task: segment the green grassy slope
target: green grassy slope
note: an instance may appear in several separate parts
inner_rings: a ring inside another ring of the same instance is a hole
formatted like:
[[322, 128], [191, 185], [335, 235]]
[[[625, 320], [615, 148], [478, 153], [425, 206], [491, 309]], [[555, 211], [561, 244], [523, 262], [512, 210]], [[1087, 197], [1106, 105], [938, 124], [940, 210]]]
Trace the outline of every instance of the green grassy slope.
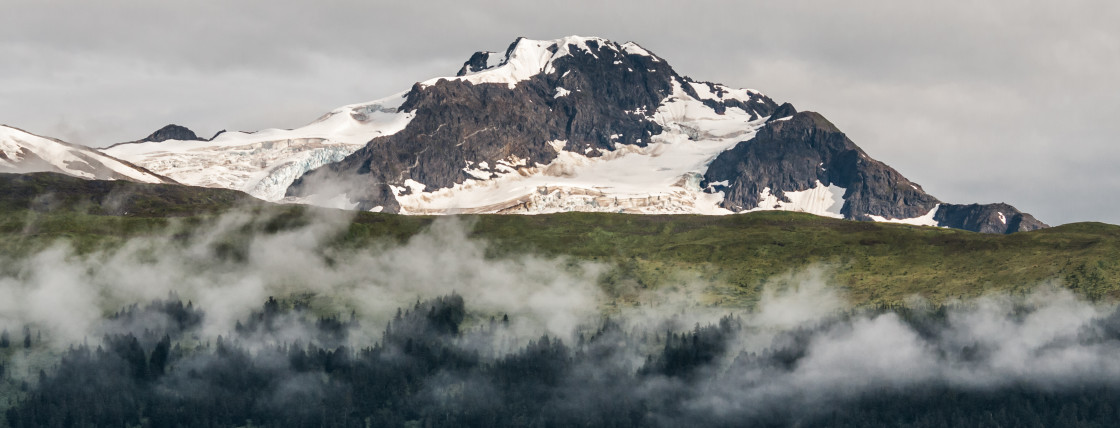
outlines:
[[[764, 283], [775, 276], [817, 265], [826, 266], [827, 281], [844, 288], [851, 302], [866, 305], [894, 305], [917, 293], [934, 302], [976, 296], [993, 291], [1023, 292], [1042, 283], [1055, 280], [1091, 299], [1120, 298], [1120, 226], [1097, 223], [1080, 223], [1013, 235], [988, 235], [956, 230], [837, 220], [796, 213], [764, 212], [729, 216], [659, 216], [583, 213], [525, 216], [472, 216], [474, 237], [492, 242], [491, 256], [531, 252], [604, 262], [616, 267], [602, 279], [604, 287], [624, 301], [630, 290], [670, 287], [686, 280], [706, 284], [702, 302], [748, 305], [758, 300]], [[15, 258], [64, 239], [83, 252], [111, 247], [131, 237], [166, 233], [169, 228], [186, 234], [215, 216], [236, 208], [254, 213], [264, 219], [244, 233], [265, 233], [306, 224], [313, 216], [340, 215], [327, 209], [265, 204], [236, 191], [120, 182], [91, 182], [53, 174], [0, 175], [0, 257]], [[402, 241], [426, 228], [435, 218], [358, 212], [335, 245], [339, 247], [362, 247], [386, 240]]]
[[1046, 281], [1057, 280], [1093, 299], [1120, 297], [1120, 227], [1097, 223], [1074, 224], [1033, 232], [1004, 235], [989, 235], [957, 230], [838, 220], [797, 213], [765, 212], [721, 217], [689, 216], [634, 216], [603, 214], [566, 214], [525, 217], [482, 217], [475, 234], [516, 247], [534, 248], [548, 253], [619, 262], [639, 281], [650, 287], [667, 281], [676, 270], [689, 269], [727, 286], [715, 290], [724, 297], [751, 301], [757, 298], [764, 282], [773, 276], [813, 264], [829, 266], [833, 283], [847, 288], [849, 297], [858, 303], [895, 304], [916, 293], [936, 302], [954, 298], [976, 296], [992, 290], [1022, 291]]

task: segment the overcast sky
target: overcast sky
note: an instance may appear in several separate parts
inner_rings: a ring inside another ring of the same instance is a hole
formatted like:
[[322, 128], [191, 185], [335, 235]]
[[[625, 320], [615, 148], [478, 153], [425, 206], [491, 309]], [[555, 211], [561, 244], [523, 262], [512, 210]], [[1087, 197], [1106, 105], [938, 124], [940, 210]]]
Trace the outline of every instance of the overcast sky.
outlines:
[[474, 50], [504, 50], [517, 36], [549, 40], [573, 34], [637, 42], [670, 62], [680, 73], [698, 79], [757, 89], [779, 101], [822, 113], [874, 157], [889, 164], [942, 200], [955, 203], [1008, 202], [1052, 225], [1087, 220], [1120, 224], [1120, 1], [1043, 1], [1022, 0], [910, 2], [896, 1], [572, 1], [560, 2], [368, 1], [192, 1], [188, 2], [4, 0], [0, 15], [0, 122], [75, 143], [97, 146], [138, 139], [169, 123], [184, 125], [207, 137], [222, 129], [251, 130], [298, 127], [339, 106], [383, 97], [435, 76], [453, 75]]

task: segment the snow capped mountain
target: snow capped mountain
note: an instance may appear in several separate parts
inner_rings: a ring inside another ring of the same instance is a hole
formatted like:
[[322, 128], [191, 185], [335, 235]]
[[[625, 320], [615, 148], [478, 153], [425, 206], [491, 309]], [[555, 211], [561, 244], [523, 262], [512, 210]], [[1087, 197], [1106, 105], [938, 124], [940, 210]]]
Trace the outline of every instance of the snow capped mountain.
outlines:
[[408, 213], [459, 213], [468, 212], [541, 213], [578, 210], [647, 213], [731, 213], [718, 206], [719, 196], [703, 192], [699, 185], [708, 162], [743, 139], [749, 139], [778, 105], [757, 91], [735, 89], [680, 77], [663, 60], [634, 43], [619, 44], [598, 38], [571, 37], [553, 41], [517, 40], [497, 62], [491, 52], [475, 53], [456, 77], [432, 79], [415, 85], [402, 108], [416, 112], [417, 118], [401, 133], [376, 140], [364, 149], [297, 182], [290, 194], [305, 196], [314, 193], [312, 181], [335, 183], [349, 180], [347, 196], [361, 208]]
[[[341, 160], [375, 138], [396, 133], [405, 127], [414, 115], [398, 111], [405, 94], [401, 93], [375, 101], [345, 106], [334, 110], [306, 126], [291, 130], [271, 129], [255, 132], [221, 132], [210, 140], [197, 139], [191, 131], [163, 132], [167, 127], [138, 142], [113, 145], [103, 151], [109, 154], [139, 164], [184, 184], [241, 190], [261, 199], [272, 201], [280, 200], [294, 179], [315, 168]], [[178, 138], [193, 137], [188, 139], [164, 138], [170, 134]]]
[[139, 141], [110, 146], [104, 152], [185, 184], [236, 189], [269, 201], [301, 202], [342, 208], [414, 214], [490, 213], [531, 214], [571, 211], [720, 214], [768, 210], [798, 211], [838, 218], [960, 228], [997, 234], [1036, 229], [1044, 224], [1006, 204], [956, 205], [942, 202], [892, 168], [870, 157], [822, 115], [779, 104], [756, 90], [732, 88], [679, 75], [665, 60], [632, 42], [620, 44], [602, 38], [573, 36], [555, 40], [518, 39], [502, 53], [483, 51], [472, 54], [455, 76], [433, 78], [416, 84], [409, 90], [376, 101], [340, 107], [304, 127], [289, 130], [271, 129], [255, 132], [221, 132], [209, 141], [178, 125], [168, 126]]
[[96, 150], [87, 147], [69, 144], [59, 140], [38, 136], [16, 128], [0, 125], [0, 172], [15, 173], [44, 172], [57, 172], [88, 179], [115, 180], [127, 180], [150, 183], [172, 183], [173, 181], [125, 161], [104, 154]]
[[821, 115], [778, 104], [756, 90], [731, 88], [678, 75], [665, 61], [635, 43], [620, 44], [599, 38], [574, 36], [550, 41], [518, 39], [504, 53], [475, 52], [454, 77], [435, 78], [414, 85], [400, 109], [416, 116], [400, 133], [377, 138], [339, 162], [328, 164], [296, 180], [287, 194], [296, 197], [341, 197], [359, 209], [417, 214], [478, 213], [532, 214], [566, 211], [721, 214], [762, 210], [791, 210], [838, 218], [958, 227], [1005, 233], [1046, 226], [1007, 205], [999, 225], [964, 223], [958, 211], [979, 209], [942, 203], [890, 167], [869, 157]]

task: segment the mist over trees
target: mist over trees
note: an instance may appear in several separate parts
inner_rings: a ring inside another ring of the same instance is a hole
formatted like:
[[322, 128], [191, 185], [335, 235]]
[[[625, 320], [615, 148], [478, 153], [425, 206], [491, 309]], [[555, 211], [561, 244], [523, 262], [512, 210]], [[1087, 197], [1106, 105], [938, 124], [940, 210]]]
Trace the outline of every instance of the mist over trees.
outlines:
[[[978, 374], [998, 350], [983, 340], [958, 348], [950, 338], [955, 310], [944, 307], [926, 310], [902, 309], [877, 313], [849, 313], [771, 334], [734, 314], [688, 328], [653, 331], [619, 319], [605, 318], [578, 332], [571, 341], [547, 334], [525, 340], [512, 332], [508, 315], [472, 315], [463, 296], [452, 294], [401, 307], [383, 327], [378, 342], [355, 348], [349, 335], [376, 327], [364, 325], [355, 316], [317, 315], [304, 305], [270, 298], [228, 334], [208, 341], [195, 334], [206, 316], [205, 309], [173, 298], [125, 308], [105, 320], [114, 327], [98, 341], [69, 346], [53, 369], [39, 372], [26, 392], [3, 415], [9, 427], [152, 426], [157, 427], [228, 426], [615, 426], [1110, 426], [1120, 419], [1120, 383], [1114, 378], [1020, 379], [975, 386], [962, 385], [947, 374], [910, 382], [889, 378], [847, 382], [849, 389], [835, 389], [822, 374], [820, 383], [797, 385], [798, 373], [819, 363], [822, 343], [839, 340], [856, 347], [862, 330], [877, 323], [900, 327], [921, 343], [928, 357], [966, 366]], [[1067, 350], [1116, 349], [1120, 341], [1120, 312], [1111, 312], [1080, 327], [1076, 336], [1046, 345]], [[1019, 307], [1003, 321], [1023, 321], [1047, 308]], [[769, 345], [759, 351], [744, 351], [741, 341], [768, 336]], [[874, 348], [856, 348], [867, 360], [884, 359]], [[830, 368], [842, 376], [861, 376], [839, 365]], [[875, 361], [889, 371], [890, 360]], [[831, 359], [843, 351], [831, 347]]]
[[348, 231], [346, 218], [256, 235], [253, 217], [224, 216], [198, 237], [132, 238], [121, 249], [78, 255], [58, 246], [12, 262], [0, 281], [0, 358], [0, 427], [169, 426], [935, 426], [1105, 426], [1114, 424], [1120, 379], [1120, 316], [1113, 306], [1081, 298], [1068, 290], [1040, 287], [1028, 294], [996, 294], [947, 306], [914, 305], [883, 310], [853, 310], [843, 292], [811, 268], [760, 285], [758, 303], [746, 308], [701, 304], [712, 282], [685, 276], [675, 285], [645, 288], [598, 263], [531, 253], [496, 256], [460, 222], [435, 222], [427, 232], [376, 248], [342, 251], [325, 245], [329, 237]]

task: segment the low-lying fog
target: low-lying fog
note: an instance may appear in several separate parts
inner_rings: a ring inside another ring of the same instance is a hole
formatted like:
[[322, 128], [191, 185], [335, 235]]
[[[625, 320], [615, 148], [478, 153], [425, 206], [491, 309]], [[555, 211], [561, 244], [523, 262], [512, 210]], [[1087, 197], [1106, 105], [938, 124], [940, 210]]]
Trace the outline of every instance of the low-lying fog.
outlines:
[[[706, 284], [682, 284], [673, 291], [643, 290], [636, 305], [615, 306], [598, 281], [611, 266], [532, 254], [488, 259], [486, 242], [469, 239], [470, 221], [446, 217], [403, 244], [389, 243], [361, 250], [336, 250], [327, 245], [351, 220], [345, 216], [325, 215], [305, 226], [275, 233], [253, 235], [241, 257], [228, 257], [215, 250], [247, 224], [261, 220], [245, 214], [227, 214], [185, 240], [164, 236], [134, 239], [116, 249], [78, 256], [64, 243], [12, 263], [0, 282], [0, 330], [7, 331], [8, 349], [0, 351], [1, 376], [11, 385], [22, 379], [38, 380], [32, 374], [77, 345], [95, 347], [110, 335], [168, 336], [185, 349], [158, 383], [183, 387], [177, 367], [202, 371], [211, 345], [220, 338], [261, 359], [274, 347], [317, 346], [354, 353], [375, 347], [384, 352], [399, 344], [390, 337], [411, 321], [398, 310], [431, 312], [423, 323], [432, 323], [443, 299], [461, 299], [465, 311], [450, 332], [439, 330], [445, 346], [476, 359], [469, 368], [440, 369], [423, 381], [429, 395], [442, 397], [434, 406], [466, 406], [441, 394], [451, 385], [490, 390], [498, 387], [491, 370], [524, 356], [543, 339], [564, 355], [563, 377], [549, 384], [561, 408], [595, 413], [600, 400], [645, 402], [643, 421], [673, 425], [685, 420], [727, 423], [774, 412], [808, 418], [870, 394], [891, 394], [932, 387], [981, 392], [1015, 387], [1050, 391], [1120, 383], [1120, 313], [1115, 305], [1088, 302], [1055, 285], [1042, 285], [1030, 296], [995, 295], [933, 309], [916, 298], [912, 307], [893, 311], [853, 310], [844, 299], [842, 288], [828, 284], [820, 268], [813, 268], [768, 287], [756, 308], [696, 306], [681, 290], [702, 291]], [[143, 309], [152, 301], [181, 301], [202, 315], [196, 322], [184, 324], [164, 309]], [[280, 360], [274, 371], [292, 379], [274, 392], [279, 398], [302, 381], [314, 388], [327, 387]], [[268, 320], [268, 329], [251, 329], [271, 296], [285, 309]], [[327, 317], [341, 323], [345, 334], [326, 340], [314, 322]], [[291, 311], [292, 302], [311, 302], [307, 310]], [[152, 352], [153, 340], [140, 340], [145, 352]], [[415, 334], [436, 334], [428, 324]], [[128, 316], [111, 316], [136, 304]]]

